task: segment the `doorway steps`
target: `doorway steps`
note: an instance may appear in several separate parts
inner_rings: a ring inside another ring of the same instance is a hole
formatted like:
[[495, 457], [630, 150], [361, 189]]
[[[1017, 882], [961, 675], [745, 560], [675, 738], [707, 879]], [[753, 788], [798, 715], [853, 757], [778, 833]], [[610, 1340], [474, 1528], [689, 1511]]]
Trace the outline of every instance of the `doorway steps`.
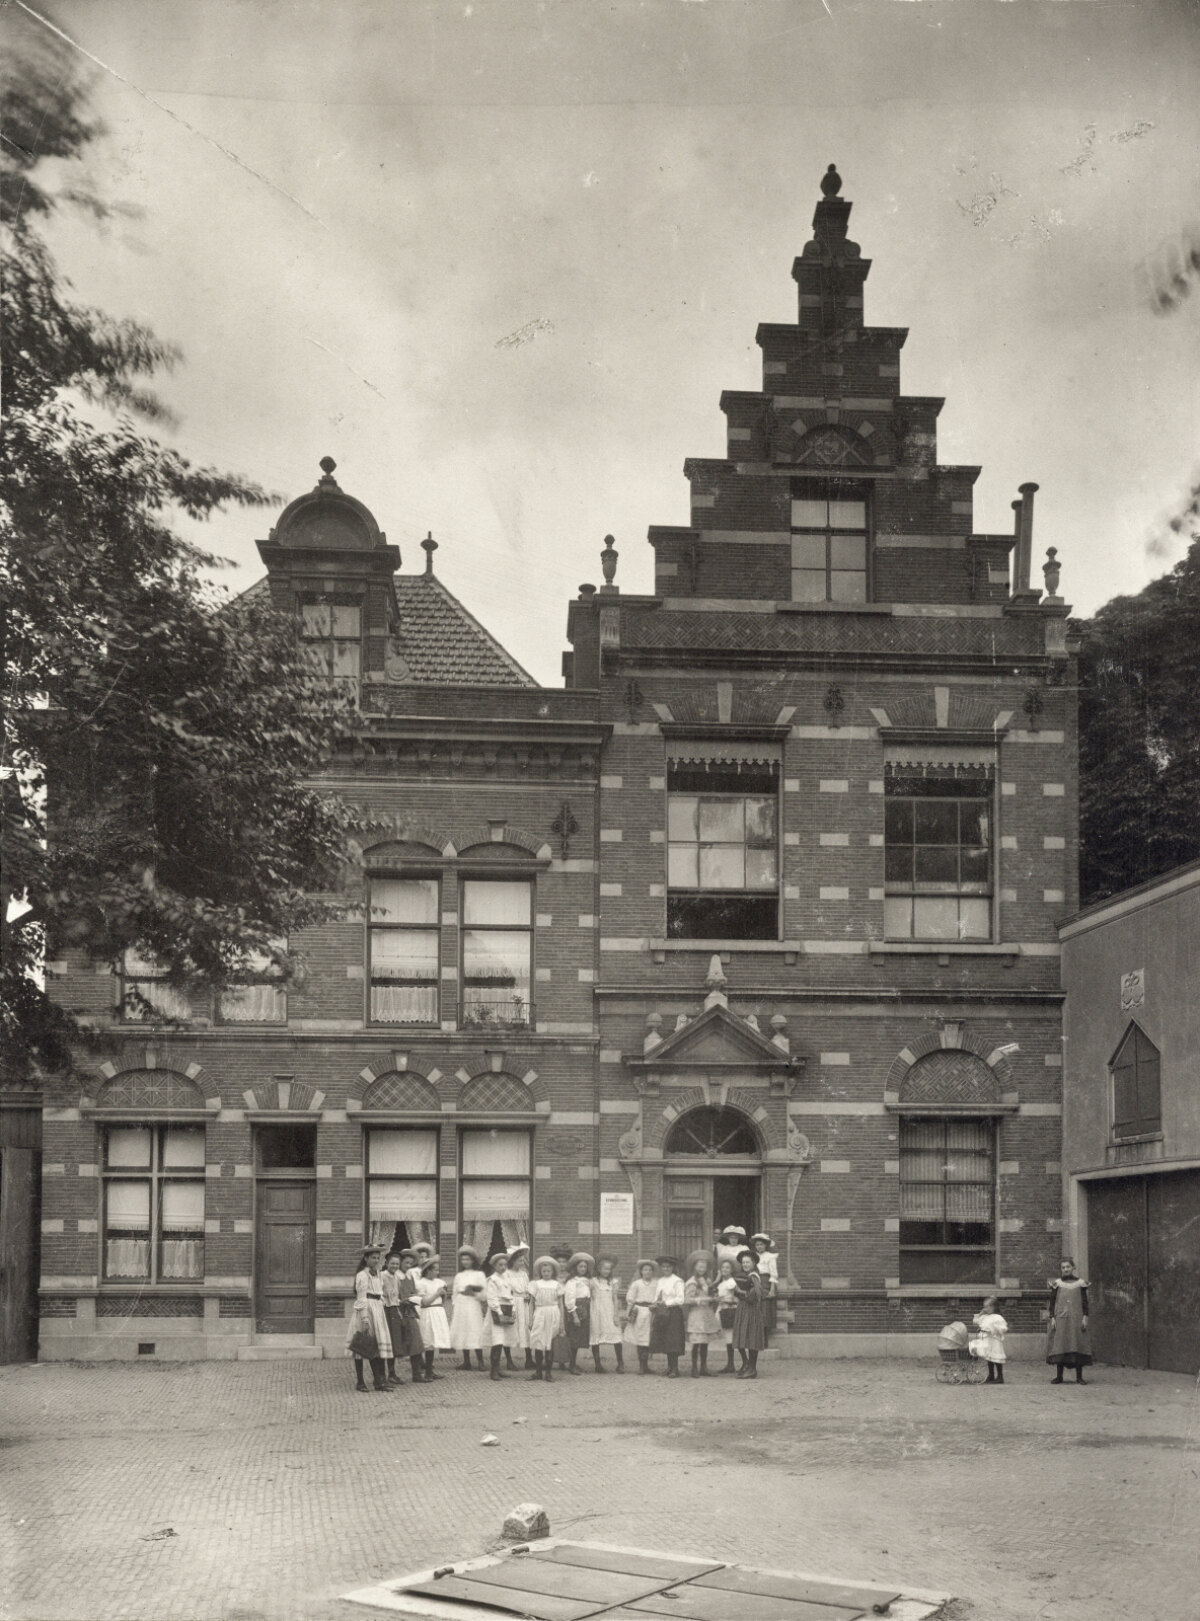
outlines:
[[236, 1360], [245, 1362], [321, 1360], [324, 1354], [323, 1347], [315, 1343], [315, 1334], [295, 1334], [255, 1333], [250, 1344], [237, 1347]]

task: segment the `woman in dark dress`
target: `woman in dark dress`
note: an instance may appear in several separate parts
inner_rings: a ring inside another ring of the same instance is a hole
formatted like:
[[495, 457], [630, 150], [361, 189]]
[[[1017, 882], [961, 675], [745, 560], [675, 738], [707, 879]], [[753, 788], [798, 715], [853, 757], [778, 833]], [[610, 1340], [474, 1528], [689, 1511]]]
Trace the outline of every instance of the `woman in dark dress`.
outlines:
[[1062, 1384], [1064, 1368], [1074, 1368], [1077, 1384], [1084, 1384], [1083, 1368], [1092, 1363], [1087, 1332], [1088, 1324], [1088, 1307], [1087, 1284], [1077, 1275], [1072, 1257], [1063, 1259], [1059, 1278], [1051, 1282], [1049, 1320], [1046, 1361], [1057, 1368], [1052, 1384]]
[[757, 1257], [748, 1250], [743, 1250], [739, 1257], [739, 1269], [736, 1275], [737, 1304], [733, 1330], [733, 1346], [739, 1351], [741, 1362], [736, 1378], [757, 1379], [757, 1354], [767, 1346], [766, 1317], [766, 1295], [763, 1276], [757, 1269]]

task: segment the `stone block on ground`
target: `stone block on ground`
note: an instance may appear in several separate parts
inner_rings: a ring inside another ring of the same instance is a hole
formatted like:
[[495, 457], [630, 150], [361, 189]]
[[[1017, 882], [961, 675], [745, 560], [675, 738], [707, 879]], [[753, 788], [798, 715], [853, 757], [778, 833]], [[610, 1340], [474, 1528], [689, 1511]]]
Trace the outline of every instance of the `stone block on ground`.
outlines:
[[546, 1537], [551, 1532], [548, 1517], [541, 1505], [534, 1503], [523, 1503], [515, 1507], [508, 1515], [503, 1523], [502, 1532], [503, 1539], [518, 1542]]

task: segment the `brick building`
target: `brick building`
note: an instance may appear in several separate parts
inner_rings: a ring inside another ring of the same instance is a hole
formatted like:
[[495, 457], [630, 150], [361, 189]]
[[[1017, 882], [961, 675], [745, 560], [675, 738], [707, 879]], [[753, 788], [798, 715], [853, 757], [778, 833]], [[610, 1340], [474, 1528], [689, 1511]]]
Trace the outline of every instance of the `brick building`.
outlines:
[[1200, 996], [1200, 862], [1193, 862], [1086, 908], [1062, 927], [1064, 989], [1063, 1164], [1068, 1241], [1089, 1284], [1094, 1353], [1102, 1361], [1190, 1374], [1200, 1373], [1200, 1250], [1195, 1235], [1200, 1222]]
[[[973, 468], [936, 462], [937, 400], [900, 393], [901, 330], [864, 326], [862, 260], [831, 169], [800, 259], [798, 322], [760, 327], [762, 390], [725, 393], [729, 456], [689, 462], [691, 526], [654, 528], [655, 596], [623, 595], [608, 543], [602, 584], [570, 604], [564, 689], [540, 689], [441, 585], [432, 568], [406, 575], [370, 513], [325, 476], [284, 512], [262, 549], [270, 590], [298, 614], [316, 656], [359, 693], [360, 724], [324, 780], [367, 813], [375, 832], [348, 856], [352, 914], [302, 940], [309, 975], [286, 995], [270, 987], [190, 1011], [186, 1029], [131, 1016], [120, 972], [70, 962], [59, 982], [65, 1003], [121, 1028], [121, 1051], [80, 1095], [44, 1109], [41, 1355], [251, 1355], [290, 1343], [309, 1354], [341, 1348], [349, 1269], [362, 1237], [555, 1243], [611, 1249], [627, 1272], [637, 1255], [704, 1244], [726, 1221], [772, 1231], [780, 1248], [780, 1325], [792, 1350], [928, 1348], [927, 1333], [998, 1283], [1014, 1330], [1031, 1331], [1059, 1243], [1061, 1001], [1056, 923], [1075, 906], [1076, 764], [1072, 664], [1052, 553], [1044, 593], [1030, 587], [1033, 489], [1025, 485], [1011, 535], [972, 532]], [[153, 965], [123, 965], [153, 1002]]]

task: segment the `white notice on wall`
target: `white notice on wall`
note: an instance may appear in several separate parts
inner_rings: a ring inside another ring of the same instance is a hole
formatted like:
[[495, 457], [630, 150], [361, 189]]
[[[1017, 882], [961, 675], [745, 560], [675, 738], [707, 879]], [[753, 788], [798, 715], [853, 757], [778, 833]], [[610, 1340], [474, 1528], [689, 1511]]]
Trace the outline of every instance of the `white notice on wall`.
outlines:
[[634, 1199], [632, 1193], [610, 1192], [601, 1192], [600, 1197], [600, 1234], [605, 1235], [632, 1235], [634, 1231]]

